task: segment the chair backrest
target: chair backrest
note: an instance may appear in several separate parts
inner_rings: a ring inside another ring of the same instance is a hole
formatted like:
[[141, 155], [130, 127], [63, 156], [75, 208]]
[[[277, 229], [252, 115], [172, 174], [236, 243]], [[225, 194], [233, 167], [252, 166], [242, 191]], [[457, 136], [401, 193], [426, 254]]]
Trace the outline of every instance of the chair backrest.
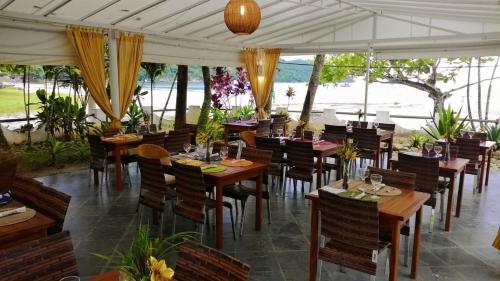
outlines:
[[352, 121], [352, 124], [354, 128], [365, 128], [365, 130], [368, 126], [368, 122], [364, 121]]
[[212, 153], [219, 153], [222, 146], [227, 146], [228, 148], [228, 157], [234, 159], [237, 157], [238, 150], [238, 146], [236, 145], [227, 145], [224, 143], [218, 142], [214, 142], [216, 143], [213, 143]]
[[255, 140], [256, 136], [256, 133], [253, 131], [244, 131], [240, 133], [240, 137], [242, 141], [246, 144], [247, 147], [251, 147], [255, 148], [256, 146]]
[[344, 135], [344, 137], [347, 133], [347, 127], [344, 125], [334, 125], [324, 124], [325, 128], [324, 133], [331, 134], [340, 135]]
[[415, 189], [419, 191], [428, 193], [433, 194], [437, 191], [439, 178], [439, 159], [432, 157], [432, 158], [413, 155], [408, 154], [404, 153], [399, 153], [397, 167], [399, 171], [410, 173], [415, 173], [416, 175]]
[[183, 145], [186, 143], [191, 143], [191, 139], [189, 131], [185, 130], [186, 131], [170, 131], [168, 135], [165, 140], [165, 148], [171, 153], [178, 153], [183, 151]]
[[286, 118], [284, 117], [275, 117], [277, 118], [272, 118], [272, 123], [271, 128], [272, 126], [272, 132], [273, 134], [277, 134], [278, 129], [282, 129], [284, 134], [284, 131], [286, 122]]
[[322, 140], [328, 141], [333, 143], [342, 144], [344, 143], [346, 138], [346, 134], [339, 134], [327, 133], [323, 133], [321, 137]]
[[68, 207], [72, 197], [55, 189], [44, 185], [39, 181], [29, 178], [17, 176], [14, 181], [12, 192], [13, 198], [55, 220], [56, 224], [47, 230], [49, 234], [60, 232], [62, 231]]
[[271, 162], [274, 163], [280, 163], [283, 161], [284, 151], [283, 147], [281, 143], [280, 139], [276, 138], [256, 137], [255, 141], [256, 143], [256, 147], [257, 149], [268, 150], [272, 150], [272, 158]]
[[271, 163], [273, 152], [272, 150], [266, 150], [262, 149], [250, 148], [247, 147], [242, 150], [241, 158], [244, 159], [249, 160], [253, 162], [265, 164], [271, 164]]
[[140, 125], [136, 127], [136, 131], [137, 135], [144, 135], [149, 133], [148, 128], [148, 126], [146, 125]]
[[164, 147], [163, 146], [165, 145], [165, 132], [161, 132], [157, 133], [152, 133], [143, 135], [142, 142], [142, 144], [153, 144]]
[[0, 266], [1, 270], [0, 281], [30, 281], [34, 280], [41, 281], [50, 281], [59, 280], [64, 277], [71, 276], [78, 276], [78, 270], [72, 242], [69, 231], [65, 231], [60, 233], [52, 235], [36, 240], [24, 243], [17, 246], [5, 249], [0, 251]]
[[157, 125], [155, 124], [150, 124], [149, 127], [149, 132], [152, 133], [156, 133], [157, 131]]
[[[413, 189], [415, 188], [416, 178], [416, 173], [410, 173], [399, 171], [384, 169], [372, 167], [369, 167], [370, 174], [378, 174], [382, 175], [382, 180], [384, 184], [394, 187], [398, 188]], [[367, 177], [367, 182], [369, 179]]]
[[154, 159], [159, 159], [170, 156], [169, 152], [162, 146], [157, 145], [153, 144], [141, 144], [141, 145], [137, 147], [137, 155], [145, 158]]
[[165, 179], [164, 170], [159, 159], [147, 158], [138, 156], [138, 163], [140, 171], [141, 182], [139, 199], [139, 203], [162, 212], [165, 206], [165, 200], [169, 200], [175, 198], [175, 193], [172, 188], [167, 185]]
[[319, 256], [320, 259], [367, 273], [375, 276], [377, 264], [371, 260], [374, 250], [378, 253], [379, 245], [379, 218], [377, 202], [371, 202], [359, 200], [352, 198], [344, 198], [319, 188], [319, 205], [321, 216], [321, 234], [325, 236], [327, 240], [325, 248], [320, 249]]
[[8, 191], [12, 188], [18, 164], [18, 159], [16, 158], [12, 158], [8, 159], [4, 159], [0, 160], [0, 194], [2, 194]]
[[287, 162], [290, 167], [294, 167], [304, 169], [313, 169], [314, 164], [314, 160], [313, 143], [311, 142], [294, 141], [290, 140], [285, 140], [286, 146]]
[[353, 127], [353, 134], [354, 142], [360, 150], [361, 149], [372, 150], [376, 150], [378, 147], [378, 143], [377, 130], [375, 129], [370, 129]]
[[95, 169], [103, 170], [104, 168], [104, 160], [105, 160], [107, 156], [107, 152], [105, 144], [102, 142], [101, 137], [97, 135], [89, 134], [87, 137], [89, 145], [90, 151], [90, 168]]
[[314, 132], [309, 130], [302, 130], [298, 125], [296, 128], [296, 136], [294, 136], [298, 138], [302, 137], [302, 132], [304, 135], [304, 139], [308, 140], [312, 140], [313, 138]]
[[244, 281], [248, 280], [250, 267], [246, 264], [226, 254], [209, 247], [190, 241], [185, 241], [180, 247], [175, 269], [175, 281], [190, 281], [194, 280], [203, 281]]
[[288, 115], [283, 114], [271, 114], [270, 117], [271, 119], [278, 118], [285, 118], [286, 120], [287, 116]]
[[381, 130], [391, 131], [395, 131], [395, 126], [396, 126], [395, 124], [385, 123], [379, 123], [378, 128], [383, 129]]
[[185, 165], [174, 161], [172, 163], [174, 171], [174, 176], [176, 177], [176, 181], [177, 203], [175, 209], [175, 213], [199, 223], [204, 223], [205, 217], [204, 211], [206, 198], [206, 189], [201, 168], [196, 166]]
[[456, 142], [459, 148], [458, 155], [458, 157], [468, 159], [473, 163], [473, 162], [477, 162], [479, 160], [480, 148], [480, 144], [481, 140], [478, 138], [458, 138]]
[[117, 135], [120, 131], [119, 129], [113, 128], [108, 128], [103, 130], [103, 136], [106, 137], [111, 137]]
[[475, 132], [472, 138], [476, 139], [480, 139], [482, 141], [487, 141], [488, 139], [488, 134], [484, 132]]
[[190, 133], [191, 138], [191, 142], [192, 144], [196, 144], [196, 138], [198, 126], [197, 124], [185, 124], [184, 126], [184, 130]]
[[271, 120], [269, 119], [265, 119], [267, 120], [259, 120], [258, 123], [257, 129], [256, 136], [264, 136], [266, 137], [270, 135], [271, 129]]

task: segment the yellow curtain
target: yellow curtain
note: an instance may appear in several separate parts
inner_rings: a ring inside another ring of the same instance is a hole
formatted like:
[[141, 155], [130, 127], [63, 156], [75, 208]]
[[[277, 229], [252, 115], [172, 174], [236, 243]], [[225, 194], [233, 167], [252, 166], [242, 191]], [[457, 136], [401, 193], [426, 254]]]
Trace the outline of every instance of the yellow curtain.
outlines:
[[243, 49], [242, 54], [246, 67], [248, 73], [248, 77], [252, 88], [252, 92], [258, 109], [258, 115], [259, 119], [265, 119], [268, 117], [265, 111], [265, 107], [271, 95], [272, 87], [277, 65], [279, 61], [280, 53], [280, 49], [264, 49], [263, 66], [263, 78], [259, 79], [258, 74], [258, 60], [257, 49]]
[[117, 126], [119, 127], [120, 122], [114, 115], [106, 90], [105, 81], [105, 74], [104, 59], [105, 55], [104, 42], [104, 36], [103, 32], [99, 30], [79, 28], [69, 26], [66, 30], [67, 37], [75, 51], [77, 65], [81, 72], [81, 74], [89, 90], [91, 95], [97, 104], [112, 121], [113, 127]]
[[500, 250], [500, 228], [499, 228], [496, 239], [495, 239], [493, 243], [493, 247], [495, 247], [495, 248]]
[[129, 35], [121, 32], [117, 41], [118, 43], [117, 50], [118, 48], [118, 62], [119, 84], [120, 119], [124, 117], [129, 107], [134, 94], [137, 81], [137, 77], [142, 59], [144, 42], [144, 36], [139, 34]]

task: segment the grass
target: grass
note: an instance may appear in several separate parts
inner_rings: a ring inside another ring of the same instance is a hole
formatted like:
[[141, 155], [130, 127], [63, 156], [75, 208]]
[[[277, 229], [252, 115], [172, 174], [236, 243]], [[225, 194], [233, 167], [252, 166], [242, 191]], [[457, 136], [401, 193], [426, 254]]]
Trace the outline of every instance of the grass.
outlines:
[[[0, 114], [25, 113], [24, 103], [23, 92], [24, 91], [13, 88], [0, 88]], [[39, 102], [39, 100], [33, 91], [30, 98], [31, 98], [30, 102], [35, 103]], [[30, 106], [31, 111], [35, 111], [40, 106], [36, 105]]]

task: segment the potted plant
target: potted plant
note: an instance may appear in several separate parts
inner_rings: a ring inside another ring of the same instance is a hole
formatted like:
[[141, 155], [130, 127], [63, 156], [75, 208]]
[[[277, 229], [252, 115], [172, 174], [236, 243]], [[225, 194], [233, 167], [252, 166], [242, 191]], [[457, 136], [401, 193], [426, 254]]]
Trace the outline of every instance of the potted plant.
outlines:
[[212, 144], [216, 141], [221, 139], [224, 133], [224, 129], [222, 125], [218, 122], [212, 119], [208, 121], [204, 127], [198, 130], [196, 140], [197, 145], [206, 145], [206, 161], [210, 163], [210, 159], [211, 153], [210, 144]]
[[288, 99], [287, 110], [289, 107], [290, 99], [292, 99], [295, 95], [295, 89], [293, 87], [289, 86], [288, 87], [285, 93]]
[[344, 189], [348, 189], [348, 176], [351, 165], [355, 160], [358, 155], [359, 157], [359, 152], [356, 146], [353, 142], [353, 138], [348, 138], [341, 147], [338, 148], [337, 153], [339, 156], [341, 160], [343, 172], [342, 174], [343, 176], [343, 183], [342, 185]]

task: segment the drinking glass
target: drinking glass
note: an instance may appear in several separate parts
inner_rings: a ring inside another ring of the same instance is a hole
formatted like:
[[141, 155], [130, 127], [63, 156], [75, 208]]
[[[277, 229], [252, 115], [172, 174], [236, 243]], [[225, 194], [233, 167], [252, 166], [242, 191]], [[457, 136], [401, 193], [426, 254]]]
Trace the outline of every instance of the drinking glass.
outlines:
[[471, 130], [469, 131], [468, 132], [469, 138], [472, 139], [475, 133], [475, 132]]
[[220, 157], [223, 161], [224, 160], [228, 158], [228, 154], [229, 150], [227, 146], [223, 146], [220, 148], [219, 155], [220, 153]]
[[191, 148], [191, 144], [189, 143], [185, 143], [183, 146], [184, 150], [186, 153], [187, 154], [190, 152]]
[[282, 137], [283, 135], [283, 129], [277, 129], [276, 131], [278, 135], [278, 137]]
[[463, 138], [466, 132], [466, 130], [462, 129], [460, 129], [459, 133], [460, 137], [462, 137]]
[[374, 129], [378, 129], [379, 123], [377, 122], [373, 122], [373, 127]]
[[206, 149], [205, 145], [202, 144], [198, 144], [196, 147], [196, 153], [198, 157], [198, 159], [204, 161], [206, 157]]
[[424, 145], [426, 152], [427, 150], [427, 156], [431, 155], [430, 154], [431, 149], [432, 151], [433, 145], [432, 143], [425, 143], [425, 147]]
[[378, 174], [373, 174], [371, 175], [370, 176], [371, 183], [373, 187], [374, 192], [379, 190], [382, 183], [382, 175]]
[[365, 182], [366, 178], [368, 178], [369, 174], [369, 170], [366, 168], [363, 168], [359, 169], [359, 175], [362, 181]]
[[443, 148], [442, 147], [441, 145], [436, 145], [434, 146], [434, 150], [436, 157], [438, 157], [439, 158]]

